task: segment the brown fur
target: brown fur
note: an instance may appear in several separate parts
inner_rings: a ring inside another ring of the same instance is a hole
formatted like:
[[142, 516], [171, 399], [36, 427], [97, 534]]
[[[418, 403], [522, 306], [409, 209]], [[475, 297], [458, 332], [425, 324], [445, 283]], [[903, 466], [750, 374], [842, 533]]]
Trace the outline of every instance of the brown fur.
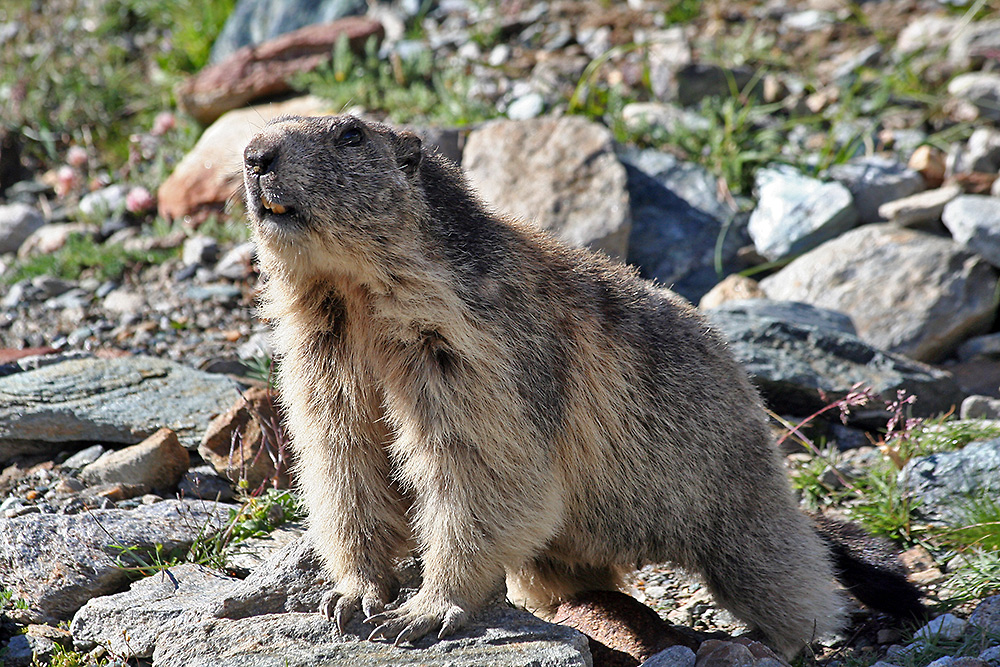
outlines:
[[[719, 602], [764, 632], [776, 648], [790, 654], [815, 636], [840, 627], [843, 613], [827, 557], [807, 518], [796, 508], [768, 431], [758, 395], [725, 346], [688, 304], [602, 256], [568, 247], [525, 224], [495, 216], [470, 192], [458, 168], [422, 148], [416, 136], [346, 116], [277, 119], [246, 147], [246, 205], [267, 283], [261, 310], [274, 323], [274, 344], [281, 357], [279, 381], [315, 542], [337, 583], [325, 609], [341, 625], [359, 609], [379, 624], [372, 636], [406, 641], [436, 630], [447, 636], [507, 583], [510, 597], [532, 609], [549, 609], [578, 592], [618, 588], [624, 574], [646, 563], [671, 561], [702, 574]], [[423, 558], [424, 583], [418, 594], [395, 610], [380, 613], [396, 594], [395, 562], [414, 547]]]

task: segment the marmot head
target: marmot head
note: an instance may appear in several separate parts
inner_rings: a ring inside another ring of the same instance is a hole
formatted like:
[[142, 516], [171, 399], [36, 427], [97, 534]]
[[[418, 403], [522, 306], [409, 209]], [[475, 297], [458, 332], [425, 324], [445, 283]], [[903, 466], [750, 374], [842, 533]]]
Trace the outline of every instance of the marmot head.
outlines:
[[419, 183], [419, 169], [424, 156], [420, 139], [411, 133], [393, 131], [389, 127], [347, 115], [323, 117], [282, 117], [269, 122], [244, 150], [244, 183], [248, 219], [266, 267], [305, 275], [335, 271], [365, 273], [365, 265], [383, 265], [409, 248], [418, 231], [416, 222], [426, 216], [426, 205]]

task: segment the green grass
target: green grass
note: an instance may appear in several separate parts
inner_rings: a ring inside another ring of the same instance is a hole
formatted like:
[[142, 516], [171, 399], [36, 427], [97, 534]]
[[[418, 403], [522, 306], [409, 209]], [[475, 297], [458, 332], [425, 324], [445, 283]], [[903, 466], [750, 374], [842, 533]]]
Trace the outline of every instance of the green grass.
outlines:
[[114, 0], [104, 3], [65, 2], [41, 12], [32, 0], [9, 0], [4, 6], [7, 21], [18, 21], [22, 28], [0, 50], [0, 87], [14, 91], [0, 121], [21, 133], [28, 141], [25, 150], [30, 158], [54, 166], [71, 142], [94, 148], [102, 165], [118, 166], [128, 161], [132, 135], [148, 132], [155, 114], [173, 107], [172, 87], [185, 75], [200, 68], [207, 60], [208, 52], [235, 0], [181, 0], [166, 4], [148, 0]]
[[54, 253], [34, 256], [17, 262], [0, 278], [1, 283], [12, 284], [22, 280], [45, 275], [67, 280], [77, 280], [84, 277], [92, 277], [102, 281], [120, 279], [127, 270], [134, 270], [137, 265], [158, 264], [177, 255], [178, 249], [157, 249], [146, 251], [126, 250], [122, 245], [98, 243], [93, 237], [82, 234], [73, 234], [68, 237], [65, 245]]
[[9, 608], [28, 609], [28, 603], [22, 599], [14, 597], [14, 591], [9, 589], [0, 587], [0, 608]]
[[822, 483], [824, 472], [836, 461], [837, 453], [826, 449], [808, 460], [799, 462], [791, 472], [793, 486], [798, 489], [807, 507], [814, 509], [835, 506], [845, 509], [849, 516], [874, 534], [888, 537], [903, 548], [920, 544], [927, 548], [942, 567], [947, 563], [949, 578], [940, 597], [940, 607], [945, 608], [1000, 592], [1000, 503], [993, 490], [970, 497], [958, 517], [946, 526], [921, 521], [918, 504], [898, 485], [898, 472], [913, 457], [956, 450], [976, 441], [1000, 437], [1000, 426], [986, 421], [942, 418], [926, 422], [880, 444], [882, 455], [858, 478], [850, 480], [848, 485], [834, 489]]
[[285, 523], [304, 519], [305, 511], [298, 498], [291, 491], [268, 489], [262, 495], [245, 497], [239, 507], [231, 509], [225, 526], [202, 525], [198, 535], [189, 548], [168, 550], [160, 543], [152, 551], [145, 551], [134, 546], [114, 545], [118, 552], [115, 560], [118, 566], [139, 579], [183, 563], [194, 563], [221, 570], [225, 568], [231, 547], [250, 538], [263, 537]]
[[294, 82], [296, 87], [330, 100], [336, 108], [343, 109], [359, 106], [370, 112], [381, 113], [395, 123], [419, 122], [443, 125], [467, 125], [496, 115], [495, 111], [471, 98], [468, 93], [473, 81], [463, 70], [442, 64], [428, 48], [407, 59], [395, 55], [387, 59], [379, 59], [375, 39], [369, 40], [363, 55], [356, 55], [350, 49], [346, 38], [342, 38], [336, 46], [330, 63], [310, 73], [299, 75]]

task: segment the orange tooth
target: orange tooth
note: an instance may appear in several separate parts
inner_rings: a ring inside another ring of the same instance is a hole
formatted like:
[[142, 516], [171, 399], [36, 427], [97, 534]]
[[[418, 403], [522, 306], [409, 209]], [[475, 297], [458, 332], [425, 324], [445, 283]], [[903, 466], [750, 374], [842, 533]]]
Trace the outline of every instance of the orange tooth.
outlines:
[[283, 206], [279, 204], [276, 204], [270, 201], [264, 196], [262, 196], [261, 201], [263, 206], [274, 213], [280, 215], [285, 213], [287, 209]]

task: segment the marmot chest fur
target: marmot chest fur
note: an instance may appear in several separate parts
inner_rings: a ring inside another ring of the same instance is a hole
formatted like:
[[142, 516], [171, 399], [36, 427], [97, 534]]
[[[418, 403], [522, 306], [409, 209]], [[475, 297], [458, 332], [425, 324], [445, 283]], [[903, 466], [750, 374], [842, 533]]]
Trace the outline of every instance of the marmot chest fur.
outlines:
[[[457, 167], [423, 148], [417, 136], [351, 117], [281, 118], [267, 125], [244, 151], [247, 212], [267, 281], [261, 310], [274, 324], [274, 342], [281, 359], [278, 380], [316, 547], [337, 583], [323, 607], [340, 625], [360, 610], [376, 624], [372, 636], [410, 642], [432, 631], [443, 637], [456, 629], [506, 582], [509, 597], [532, 609], [546, 609], [583, 590], [617, 588], [624, 574], [645, 563], [670, 561], [703, 574], [717, 601], [763, 632], [777, 650], [794, 654], [808, 639], [841, 626], [842, 612], [827, 552], [793, 499], [768, 430], [758, 395], [723, 343], [687, 303], [602, 256], [571, 248], [525, 224], [492, 214], [470, 190]], [[424, 581], [419, 593], [394, 610], [384, 610], [398, 589], [393, 565], [413, 548], [423, 557]]]

